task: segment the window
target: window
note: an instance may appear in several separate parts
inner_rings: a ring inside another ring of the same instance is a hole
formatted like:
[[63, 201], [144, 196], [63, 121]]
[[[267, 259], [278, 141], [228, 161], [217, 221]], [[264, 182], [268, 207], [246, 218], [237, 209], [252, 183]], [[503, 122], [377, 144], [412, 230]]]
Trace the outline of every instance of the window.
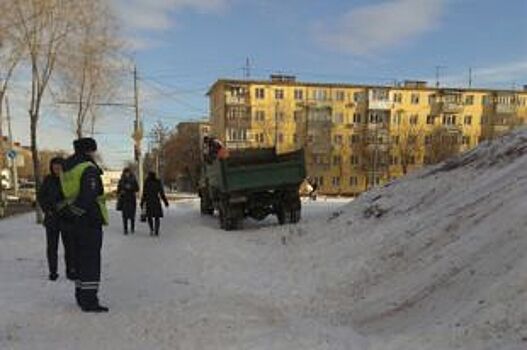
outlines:
[[284, 90], [282, 89], [276, 89], [275, 92], [275, 99], [280, 100], [284, 99]]
[[337, 155], [333, 156], [333, 165], [336, 166], [340, 165], [341, 163], [341, 156]]
[[293, 143], [297, 144], [298, 142], [298, 136], [295, 132], [293, 135]]
[[408, 159], [408, 164], [413, 165], [415, 165], [416, 161], [415, 156], [411, 155], [413, 156], [409, 156]]
[[472, 125], [472, 116], [468, 115], [464, 117], [464, 124], [467, 125]]
[[470, 145], [470, 138], [471, 140], [470, 136], [466, 136], [466, 135], [462, 137], [462, 144], [465, 145]]
[[354, 92], [353, 95], [353, 101], [357, 103], [360, 102], [362, 102], [364, 99], [364, 94], [361, 92]]
[[303, 90], [297, 89], [295, 89], [294, 92], [294, 99], [297, 100], [303, 100]]
[[333, 187], [339, 187], [340, 185], [340, 177], [333, 177], [332, 179], [332, 183]]
[[313, 92], [313, 96], [315, 100], [322, 101], [326, 101], [327, 99], [327, 91], [325, 90], [316, 90]]
[[245, 129], [227, 129], [227, 132], [228, 140], [233, 141], [246, 141], [247, 139], [247, 130]]
[[265, 121], [265, 111], [263, 110], [257, 110], [255, 113], [255, 121], [261, 122]]
[[344, 122], [344, 114], [342, 113], [336, 113], [334, 116], [334, 123], [339, 124], [345, 123]]
[[294, 110], [294, 115], [293, 115], [295, 123], [296, 122], [301, 122], [303, 120], [302, 116], [303, 112], [299, 110], [295, 111]]
[[393, 124], [396, 125], [400, 125], [402, 121], [402, 114], [400, 113], [398, 113], [393, 116]]
[[277, 111], [276, 113], [276, 117], [277, 121], [282, 122], [286, 121], [285, 120], [285, 113], [282, 111]]
[[360, 143], [360, 135], [356, 134], [354, 134], [349, 137], [350, 141], [350, 144], [356, 144]]
[[393, 95], [394, 101], [396, 103], [402, 103], [403, 97], [402, 93], [394, 93], [394, 97]]
[[334, 135], [333, 141], [335, 145], [342, 145], [343, 138], [342, 135]]
[[420, 95], [417, 93], [412, 93], [411, 98], [411, 103], [414, 104], [419, 104], [420, 100]]
[[353, 118], [353, 123], [356, 124], [360, 124], [361, 122], [361, 114], [357, 113], [354, 113]]
[[265, 99], [265, 89], [263, 88], [256, 88], [255, 91], [255, 95], [256, 99]]
[[399, 164], [399, 160], [397, 156], [390, 156], [390, 165], [397, 165]]
[[284, 135], [281, 133], [279, 133], [278, 136], [278, 141], [279, 143], [283, 143], [284, 141]]
[[426, 124], [429, 125], [433, 125], [434, 123], [434, 117], [430, 115], [427, 115]]
[[398, 135], [397, 135], [393, 137], [393, 142], [395, 145], [399, 145], [400, 140], [400, 136]]
[[338, 90], [336, 93], [336, 100], [339, 101], [344, 101], [345, 99], [345, 92], [341, 90]]
[[415, 114], [415, 115], [410, 116], [410, 124], [413, 125], [417, 125], [418, 123], [418, 115]]
[[256, 141], [258, 143], [264, 143], [264, 135], [263, 133], [259, 133], [255, 135]]
[[430, 145], [432, 142], [432, 137], [430, 135], [426, 135], [425, 138], [425, 145]]
[[473, 105], [474, 103], [474, 95], [467, 95], [465, 98], [465, 104], [468, 105]]
[[486, 95], [482, 97], [482, 105], [487, 105], [489, 104], [491, 99], [490, 100], [489, 96]]
[[350, 164], [354, 165], [358, 165], [359, 163], [359, 157], [355, 155], [351, 155], [353, 156], [350, 156]]
[[417, 136], [415, 135], [409, 135], [408, 138], [408, 143], [411, 145], [415, 145], [417, 142]]
[[358, 178], [355, 176], [351, 176], [349, 179], [349, 185], [353, 187], [354, 187], [358, 186]]
[[455, 125], [456, 123], [456, 116], [454, 115], [446, 115], [444, 116], [443, 117], [443, 125]]

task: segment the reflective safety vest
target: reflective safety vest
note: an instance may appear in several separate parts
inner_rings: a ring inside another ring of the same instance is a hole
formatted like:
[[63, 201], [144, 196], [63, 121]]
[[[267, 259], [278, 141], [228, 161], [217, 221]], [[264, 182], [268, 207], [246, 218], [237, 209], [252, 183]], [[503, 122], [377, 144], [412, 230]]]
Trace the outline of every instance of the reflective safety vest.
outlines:
[[[96, 167], [92, 162], [83, 162], [68, 171], [63, 172], [61, 176], [61, 186], [66, 203], [70, 206], [71, 211], [75, 214], [79, 216], [83, 215], [83, 210], [74, 206], [73, 204], [79, 195], [81, 187], [81, 179], [85, 170], [90, 167]], [[109, 224], [109, 215], [104, 194], [97, 198], [97, 201], [103, 221], [104, 226]]]

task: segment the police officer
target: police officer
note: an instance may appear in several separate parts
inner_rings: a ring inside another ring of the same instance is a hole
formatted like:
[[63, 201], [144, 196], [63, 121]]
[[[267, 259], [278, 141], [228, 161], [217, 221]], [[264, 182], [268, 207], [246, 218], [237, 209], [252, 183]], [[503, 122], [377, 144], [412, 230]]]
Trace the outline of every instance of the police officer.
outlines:
[[64, 171], [61, 178], [62, 190], [67, 203], [67, 209], [73, 218], [74, 223], [72, 235], [75, 248], [75, 262], [77, 277], [75, 293], [77, 303], [84, 312], [107, 312], [108, 308], [100, 305], [97, 297], [100, 280], [102, 236], [102, 226], [108, 224], [108, 213], [104, 199], [104, 191], [101, 178], [102, 172], [94, 160], [97, 149], [96, 141], [91, 138], [82, 138], [73, 142], [75, 153], [64, 162]]

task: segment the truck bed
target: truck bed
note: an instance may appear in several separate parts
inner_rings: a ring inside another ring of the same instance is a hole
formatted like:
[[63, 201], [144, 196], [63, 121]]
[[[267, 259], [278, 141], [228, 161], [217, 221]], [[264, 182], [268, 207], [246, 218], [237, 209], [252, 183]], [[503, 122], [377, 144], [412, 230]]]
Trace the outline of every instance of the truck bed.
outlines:
[[304, 179], [306, 175], [305, 173], [304, 154], [303, 150], [277, 155], [274, 149], [256, 149], [252, 150], [236, 151], [231, 153], [228, 159], [222, 160], [216, 160], [212, 164], [207, 166], [207, 173], [210, 185], [223, 193], [250, 192], [272, 190], [294, 186], [298, 186]]

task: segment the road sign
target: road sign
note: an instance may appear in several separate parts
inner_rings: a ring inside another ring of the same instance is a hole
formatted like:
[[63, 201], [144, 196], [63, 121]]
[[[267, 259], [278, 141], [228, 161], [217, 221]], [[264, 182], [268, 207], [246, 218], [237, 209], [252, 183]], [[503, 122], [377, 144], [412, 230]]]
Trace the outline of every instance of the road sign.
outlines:
[[12, 160], [16, 158], [17, 154], [18, 153], [14, 150], [11, 150], [7, 152], [7, 157]]

